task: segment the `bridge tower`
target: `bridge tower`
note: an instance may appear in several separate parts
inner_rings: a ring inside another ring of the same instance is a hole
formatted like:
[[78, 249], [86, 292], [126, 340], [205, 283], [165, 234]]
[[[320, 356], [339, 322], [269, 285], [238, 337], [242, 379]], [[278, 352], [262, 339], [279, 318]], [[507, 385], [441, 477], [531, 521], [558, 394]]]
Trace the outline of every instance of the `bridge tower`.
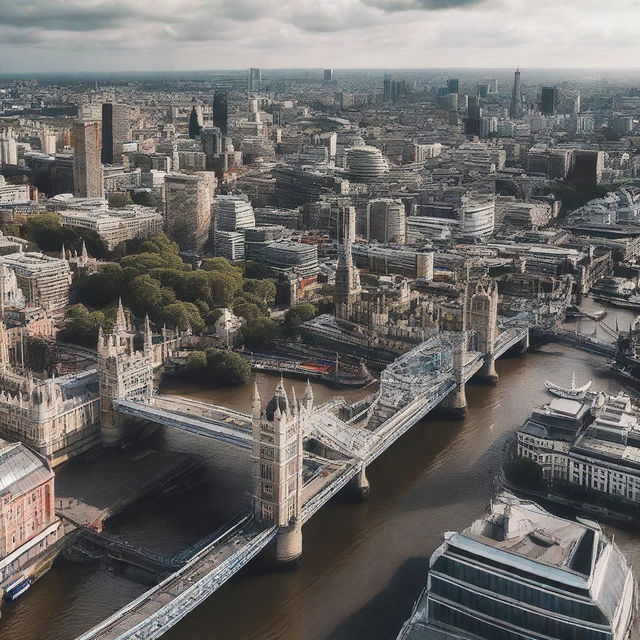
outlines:
[[464, 376], [464, 372], [467, 355], [467, 333], [463, 331], [461, 334], [459, 344], [455, 345], [455, 350], [452, 355], [452, 371], [455, 383], [455, 387], [439, 405], [439, 409], [445, 414], [453, 418], [463, 418], [467, 412], [466, 385]]
[[254, 515], [258, 521], [279, 527], [276, 542], [276, 559], [279, 563], [286, 564], [297, 562], [302, 553], [302, 530], [301, 509], [302, 505], [303, 425], [313, 403], [313, 395], [308, 387], [302, 402], [298, 402], [293, 389], [290, 403], [282, 378], [271, 400], [263, 407], [256, 383], [252, 405]]
[[153, 393], [153, 355], [151, 347], [150, 329], [147, 321], [145, 333], [144, 348], [141, 352], [134, 349], [134, 332], [119, 300], [117, 317], [112, 333], [106, 335], [100, 328], [97, 342], [100, 409], [101, 439], [104, 446], [115, 446], [130, 434], [131, 430], [123, 416], [119, 415], [113, 408], [113, 401], [119, 398], [134, 397], [150, 398]]
[[468, 298], [468, 310], [467, 314], [468, 328], [474, 332], [473, 349], [480, 352], [484, 355], [484, 363], [476, 377], [492, 385], [497, 384], [498, 376], [495, 367], [495, 344], [497, 335], [498, 295], [497, 287], [494, 282], [487, 285], [477, 283], [473, 294]]

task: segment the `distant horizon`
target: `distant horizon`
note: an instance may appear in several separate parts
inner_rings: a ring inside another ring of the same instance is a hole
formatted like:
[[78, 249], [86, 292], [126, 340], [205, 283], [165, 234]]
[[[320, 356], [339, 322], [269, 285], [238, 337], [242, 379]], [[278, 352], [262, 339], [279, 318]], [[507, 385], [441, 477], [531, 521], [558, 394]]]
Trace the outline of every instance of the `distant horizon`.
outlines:
[[[621, 66], [573, 66], [560, 67], [544, 66], [531, 67], [521, 66], [445, 66], [423, 67], [340, 67], [332, 66], [270, 67], [253, 65], [263, 72], [304, 72], [312, 71], [321, 73], [325, 69], [331, 69], [335, 72], [447, 72], [451, 71], [468, 72], [493, 71], [503, 73], [514, 73], [518, 68], [522, 73], [533, 72], [590, 72], [631, 73], [640, 76], [640, 66], [636, 65], [627, 67]], [[25, 76], [85, 76], [94, 75], [109, 76], [142, 74], [151, 75], [200, 74], [238, 74], [247, 73], [251, 67], [221, 68], [147, 69], [116, 69], [110, 70], [88, 69], [78, 70], [0, 71], [0, 78], [7, 78]]]
[[[638, 0], [618, 0], [605, 6], [595, 0], [447, 0], [155, 0], [153, 4], [143, 0], [0, 0], [0, 56], [3, 74], [200, 72], [257, 66], [267, 69], [311, 68], [388, 69], [507, 69], [519, 65], [524, 69], [562, 69], [609, 70], [636, 69], [640, 49], [637, 43]], [[233, 60], [233, 66], [220, 63]]]

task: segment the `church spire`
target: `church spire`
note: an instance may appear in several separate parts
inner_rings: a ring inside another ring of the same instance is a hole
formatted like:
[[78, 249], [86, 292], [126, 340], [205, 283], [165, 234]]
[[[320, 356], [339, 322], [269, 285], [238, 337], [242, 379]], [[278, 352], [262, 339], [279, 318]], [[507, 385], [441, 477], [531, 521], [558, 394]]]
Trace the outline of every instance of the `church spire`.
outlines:
[[117, 315], [116, 319], [116, 323], [114, 327], [114, 333], [124, 333], [128, 332], [128, 324], [127, 320], [122, 303], [121, 297], [120, 299], [119, 297]]

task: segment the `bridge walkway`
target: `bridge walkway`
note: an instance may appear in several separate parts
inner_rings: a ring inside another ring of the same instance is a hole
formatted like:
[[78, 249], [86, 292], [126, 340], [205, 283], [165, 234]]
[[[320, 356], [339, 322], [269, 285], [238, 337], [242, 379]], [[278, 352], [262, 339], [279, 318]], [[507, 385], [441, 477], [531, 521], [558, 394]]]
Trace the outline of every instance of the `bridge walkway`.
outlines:
[[180, 569], [96, 626], [77, 638], [77, 640], [151, 640], [159, 637], [213, 593], [271, 542], [277, 532], [277, 527], [261, 528], [248, 514], [218, 539], [197, 554]]

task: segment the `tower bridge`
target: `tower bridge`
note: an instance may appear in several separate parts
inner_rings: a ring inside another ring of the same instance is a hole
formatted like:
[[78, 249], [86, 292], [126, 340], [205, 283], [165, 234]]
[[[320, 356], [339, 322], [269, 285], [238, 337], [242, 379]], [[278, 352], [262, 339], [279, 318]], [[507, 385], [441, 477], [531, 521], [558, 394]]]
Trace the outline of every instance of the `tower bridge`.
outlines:
[[340, 397], [315, 408], [310, 383], [300, 400], [293, 389], [288, 395], [281, 380], [269, 402], [263, 403], [256, 385], [250, 414], [191, 400], [154, 394], [147, 371], [153, 365], [148, 349], [135, 353], [124, 318], [119, 318], [114, 335], [99, 337], [98, 365], [107, 377], [120, 371], [126, 379], [101, 381], [101, 397], [107, 422], [106, 441], [114, 443], [127, 436], [126, 417], [147, 420], [215, 439], [251, 451], [253, 488], [251, 509], [223, 533], [203, 547], [170, 576], [77, 640], [117, 640], [158, 638], [227, 581], [263, 549], [274, 544], [276, 560], [282, 563], [296, 562], [302, 554], [302, 525], [348, 484], [364, 496], [370, 491], [365, 468], [436, 406], [459, 417], [466, 411], [465, 384], [474, 376], [486, 382], [497, 382], [494, 360], [515, 346], [524, 351], [528, 345], [528, 327], [509, 327], [500, 332], [497, 325], [497, 291], [478, 287], [470, 303], [469, 330], [439, 333], [394, 361], [382, 373], [378, 393], [349, 420], [342, 419], [340, 410], [349, 408]]

